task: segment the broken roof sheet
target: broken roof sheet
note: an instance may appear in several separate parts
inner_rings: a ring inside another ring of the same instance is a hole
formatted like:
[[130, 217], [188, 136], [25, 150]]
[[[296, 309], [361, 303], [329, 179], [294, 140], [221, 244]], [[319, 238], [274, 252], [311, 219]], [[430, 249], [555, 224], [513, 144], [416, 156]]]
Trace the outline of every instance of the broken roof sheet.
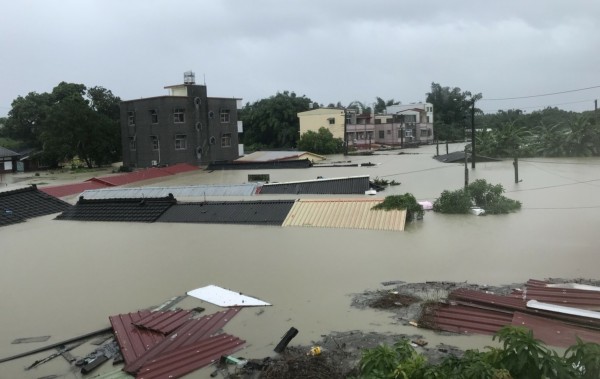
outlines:
[[519, 312], [515, 312], [514, 317], [512, 321], [512, 325], [527, 327], [533, 331], [534, 337], [543, 341], [547, 344], [554, 346], [568, 347], [577, 344], [576, 336], [585, 342], [589, 342], [600, 343], [600, 333], [596, 330], [589, 329], [582, 327], [571, 325], [567, 323], [545, 317], [541, 317]]
[[169, 187], [150, 187], [128, 188], [108, 188], [93, 190], [87, 190], [80, 195], [86, 199], [104, 199], [127, 198], [156, 198], [165, 197], [171, 194], [177, 198], [187, 197], [220, 196], [252, 196], [257, 188], [257, 184], [240, 184], [238, 185], [207, 185], [191, 186]]
[[[521, 325], [526, 326], [534, 331], [534, 336], [551, 345], [562, 346], [572, 345], [575, 341], [573, 336], [577, 335], [592, 342], [600, 340], [600, 324], [597, 313], [587, 310], [549, 304], [545, 307], [531, 306], [543, 304], [531, 299], [527, 302], [523, 299], [467, 289], [457, 289], [447, 297], [451, 300], [450, 305], [444, 305], [433, 311], [433, 316], [427, 321], [436, 328], [447, 331], [463, 333], [468, 332], [492, 334], [496, 332], [504, 325]], [[568, 339], [553, 334], [565, 333]], [[590, 291], [599, 295], [598, 291]]]
[[535, 300], [552, 304], [569, 306], [593, 310], [600, 310], [600, 292], [598, 287], [578, 285], [576, 283], [566, 284], [554, 284], [546, 282], [535, 281], [529, 280], [524, 290], [518, 289], [513, 290], [512, 296], [528, 300]]
[[299, 181], [279, 183], [274, 183], [264, 184], [259, 190], [259, 194], [359, 194], [364, 195], [364, 192], [370, 190], [369, 175], [341, 178], [333, 178]]
[[229, 355], [238, 350], [242, 347], [245, 341], [233, 336], [226, 334], [220, 334], [202, 340], [191, 345], [180, 348], [175, 351], [160, 356], [152, 360], [142, 367], [136, 377], [138, 379], [147, 379], [178, 378], [197, 369], [207, 366], [217, 360], [223, 355]]
[[36, 186], [29, 187], [13, 190], [0, 192], [0, 226], [8, 225], [25, 221], [26, 219], [62, 212], [70, 209], [72, 205], [38, 190]]
[[151, 222], [153, 222], [177, 201], [172, 197], [154, 199], [150, 198], [146, 199], [110, 199], [92, 200], [80, 199], [77, 204], [57, 217], [60, 220], [91, 221]]
[[136, 326], [164, 334], [168, 334], [184, 324], [192, 317], [191, 311], [179, 309], [181, 310], [167, 311], [161, 311], [153, 312], [134, 323]]
[[131, 373], [137, 373], [147, 362], [151, 362], [156, 357], [175, 351], [179, 348], [189, 346], [213, 335], [222, 329], [233, 317], [239, 313], [240, 308], [231, 308], [224, 311], [218, 312], [195, 319], [189, 320], [184, 324], [169, 335], [169, 337], [159, 342], [148, 349], [144, 354], [133, 361], [126, 364], [124, 370]]
[[294, 203], [294, 200], [274, 200], [270, 201], [254, 201], [220, 202], [182, 203], [174, 205], [167, 210], [156, 221], [163, 222], [213, 223], [247, 224], [262, 225], [281, 225], [287, 216]]
[[188, 295], [216, 305], [223, 307], [248, 306], [269, 306], [270, 304], [261, 300], [245, 295], [241, 293], [222, 288], [214, 285], [207, 286], [192, 290], [187, 292]]
[[146, 353], [150, 348], [166, 338], [163, 334], [147, 329], [135, 327], [135, 323], [149, 315], [151, 311], [139, 311], [126, 314], [121, 314], [109, 317], [109, 319], [122, 354], [126, 364], [133, 362]]
[[334, 228], [345, 228], [379, 230], [396, 231], [404, 231], [406, 215], [406, 210], [372, 210], [373, 207], [383, 201], [383, 199], [351, 199], [321, 200], [299, 199], [295, 203], [284, 222], [283, 226], [325, 227]]

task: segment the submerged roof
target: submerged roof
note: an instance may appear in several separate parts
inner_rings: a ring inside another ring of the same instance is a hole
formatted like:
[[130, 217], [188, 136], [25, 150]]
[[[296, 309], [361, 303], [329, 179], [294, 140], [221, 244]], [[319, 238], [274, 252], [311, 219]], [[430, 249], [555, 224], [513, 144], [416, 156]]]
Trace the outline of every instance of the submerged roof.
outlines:
[[86, 190], [81, 196], [86, 199], [104, 199], [127, 198], [156, 198], [165, 197], [171, 194], [177, 198], [186, 197], [221, 196], [252, 196], [257, 188], [257, 184], [240, 184], [238, 185], [207, 185], [191, 186], [169, 187], [150, 187], [128, 188], [110, 188], [90, 190]]
[[210, 163], [207, 168], [207, 170], [248, 170], [271, 169], [285, 169], [308, 168], [312, 166], [312, 162], [307, 158], [306, 159], [294, 160], [285, 160], [261, 162], [220, 162]]
[[305, 159], [307, 158], [313, 161], [316, 160], [323, 160], [327, 158], [324, 156], [305, 151], [257, 151], [239, 158], [234, 161], [237, 162], [265, 162], [281, 160], [290, 160]]
[[364, 195], [364, 193], [370, 189], [369, 175], [341, 178], [332, 178], [290, 182], [265, 184], [259, 189], [259, 193], [264, 194], [359, 194]]
[[214, 223], [247, 224], [270, 225], [281, 225], [288, 214], [294, 203], [294, 200], [275, 200], [271, 201], [246, 201], [224, 202], [183, 203], [171, 206], [157, 221], [162, 222]]
[[170, 207], [177, 201], [171, 196], [162, 198], [132, 199], [88, 200], [80, 198], [77, 204], [57, 217], [60, 220], [95, 221], [149, 222], [154, 222]]
[[33, 186], [9, 191], [0, 192], [0, 226], [8, 225], [25, 221], [26, 219], [62, 212], [70, 209], [72, 205], [38, 190], [36, 186], [32, 185]]
[[284, 222], [282, 226], [300, 226], [380, 230], [397, 231], [404, 231], [406, 215], [406, 210], [371, 210], [374, 206], [381, 203], [384, 199], [358, 199], [350, 200], [346, 199], [332, 200], [319, 200], [299, 199], [295, 203]]

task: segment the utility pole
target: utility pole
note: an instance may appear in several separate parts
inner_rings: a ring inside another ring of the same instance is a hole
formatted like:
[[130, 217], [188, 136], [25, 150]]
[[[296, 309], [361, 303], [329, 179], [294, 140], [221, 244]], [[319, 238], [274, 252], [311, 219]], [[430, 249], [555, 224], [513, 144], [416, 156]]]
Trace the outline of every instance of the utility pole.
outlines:
[[598, 114], [598, 100], [596, 100], [598, 99], [594, 100], [594, 111], [596, 122], [597, 125], [599, 123]]
[[472, 169], [475, 169], [476, 154], [475, 143], [475, 99], [472, 99], [471, 110], [471, 165]]
[[344, 119], [344, 143], [345, 147], [344, 154], [346, 157], [348, 154], [348, 147], [347, 128], [347, 115], [345, 107], [344, 109], [343, 115]]
[[515, 183], [519, 183], [518, 165], [518, 158], [519, 157], [515, 156], [513, 164], [514, 167]]
[[468, 144], [465, 148], [464, 155], [465, 153], [464, 164], [464, 183], [465, 189], [467, 189], [469, 180], [468, 161], [468, 146], [469, 148]]

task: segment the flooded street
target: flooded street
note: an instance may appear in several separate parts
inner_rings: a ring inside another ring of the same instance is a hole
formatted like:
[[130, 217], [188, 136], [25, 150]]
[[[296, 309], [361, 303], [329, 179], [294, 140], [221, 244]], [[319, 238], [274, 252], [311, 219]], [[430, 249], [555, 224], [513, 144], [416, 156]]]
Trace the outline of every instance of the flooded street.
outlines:
[[[598, 232], [600, 225], [600, 158], [579, 159], [521, 159], [519, 166], [521, 182], [515, 185], [512, 161], [478, 163], [475, 170], [469, 169], [470, 181], [481, 178], [504, 186], [506, 196], [522, 202], [523, 209], [513, 214], [496, 216], [444, 215], [427, 212], [423, 221], [408, 224], [404, 232], [258, 226], [54, 221], [55, 214], [0, 228], [0, 286], [1, 300], [0, 359], [109, 326], [108, 316], [154, 306], [192, 289], [212, 284], [249, 294], [274, 305], [260, 313], [258, 308], [245, 308], [224, 329], [248, 342], [238, 354], [252, 359], [270, 355], [283, 334], [292, 326], [301, 331], [291, 344], [309, 344], [330, 331], [359, 330], [423, 335], [432, 343], [443, 342], [464, 347], [479, 347], [491, 344], [491, 337], [446, 337], [399, 323], [389, 312], [351, 308], [352, 294], [382, 288], [382, 281], [465, 281], [482, 284], [507, 284], [551, 277], [599, 279]], [[342, 167], [268, 171], [272, 182], [362, 175], [401, 182], [401, 186], [389, 187], [376, 197], [410, 192], [419, 200], [433, 200], [444, 190], [456, 190], [464, 185], [464, 165], [441, 163], [433, 159], [435, 145], [379, 155], [354, 157], [334, 156], [328, 160], [378, 164], [370, 167]], [[66, 378], [79, 378], [60, 357], [28, 372], [22, 368], [54, 352], [50, 351], [0, 364], [0, 378], [36, 378], [52, 374], [64, 374]], [[266, 171], [201, 171], [142, 183], [150, 186], [245, 183], [249, 174], [262, 174]], [[47, 343], [11, 345], [15, 338], [51, 335]], [[203, 306], [211, 313], [219, 308], [195, 299], [185, 299], [183, 307]], [[208, 368], [185, 377], [208, 378]], [[450, 152], [462, 149], [460, 145], [450, 145]], [[113, 367], [103, 367], [98, 372], [109, 372]]]

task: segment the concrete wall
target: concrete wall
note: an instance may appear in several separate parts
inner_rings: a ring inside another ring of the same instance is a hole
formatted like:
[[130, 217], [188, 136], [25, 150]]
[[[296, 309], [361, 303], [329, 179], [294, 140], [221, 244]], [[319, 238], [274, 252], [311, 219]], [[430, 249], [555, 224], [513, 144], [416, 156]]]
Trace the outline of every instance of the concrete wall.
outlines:
[[326, 108], [317, 109], [298, 113], [300, 125], [300, 136], [308, 131], [318, 132], [321, 127], [324, 127], [332, 133], [334, 138], [339, 138], [344, 139], [344, 131], [345, 113], [344, 109]]

